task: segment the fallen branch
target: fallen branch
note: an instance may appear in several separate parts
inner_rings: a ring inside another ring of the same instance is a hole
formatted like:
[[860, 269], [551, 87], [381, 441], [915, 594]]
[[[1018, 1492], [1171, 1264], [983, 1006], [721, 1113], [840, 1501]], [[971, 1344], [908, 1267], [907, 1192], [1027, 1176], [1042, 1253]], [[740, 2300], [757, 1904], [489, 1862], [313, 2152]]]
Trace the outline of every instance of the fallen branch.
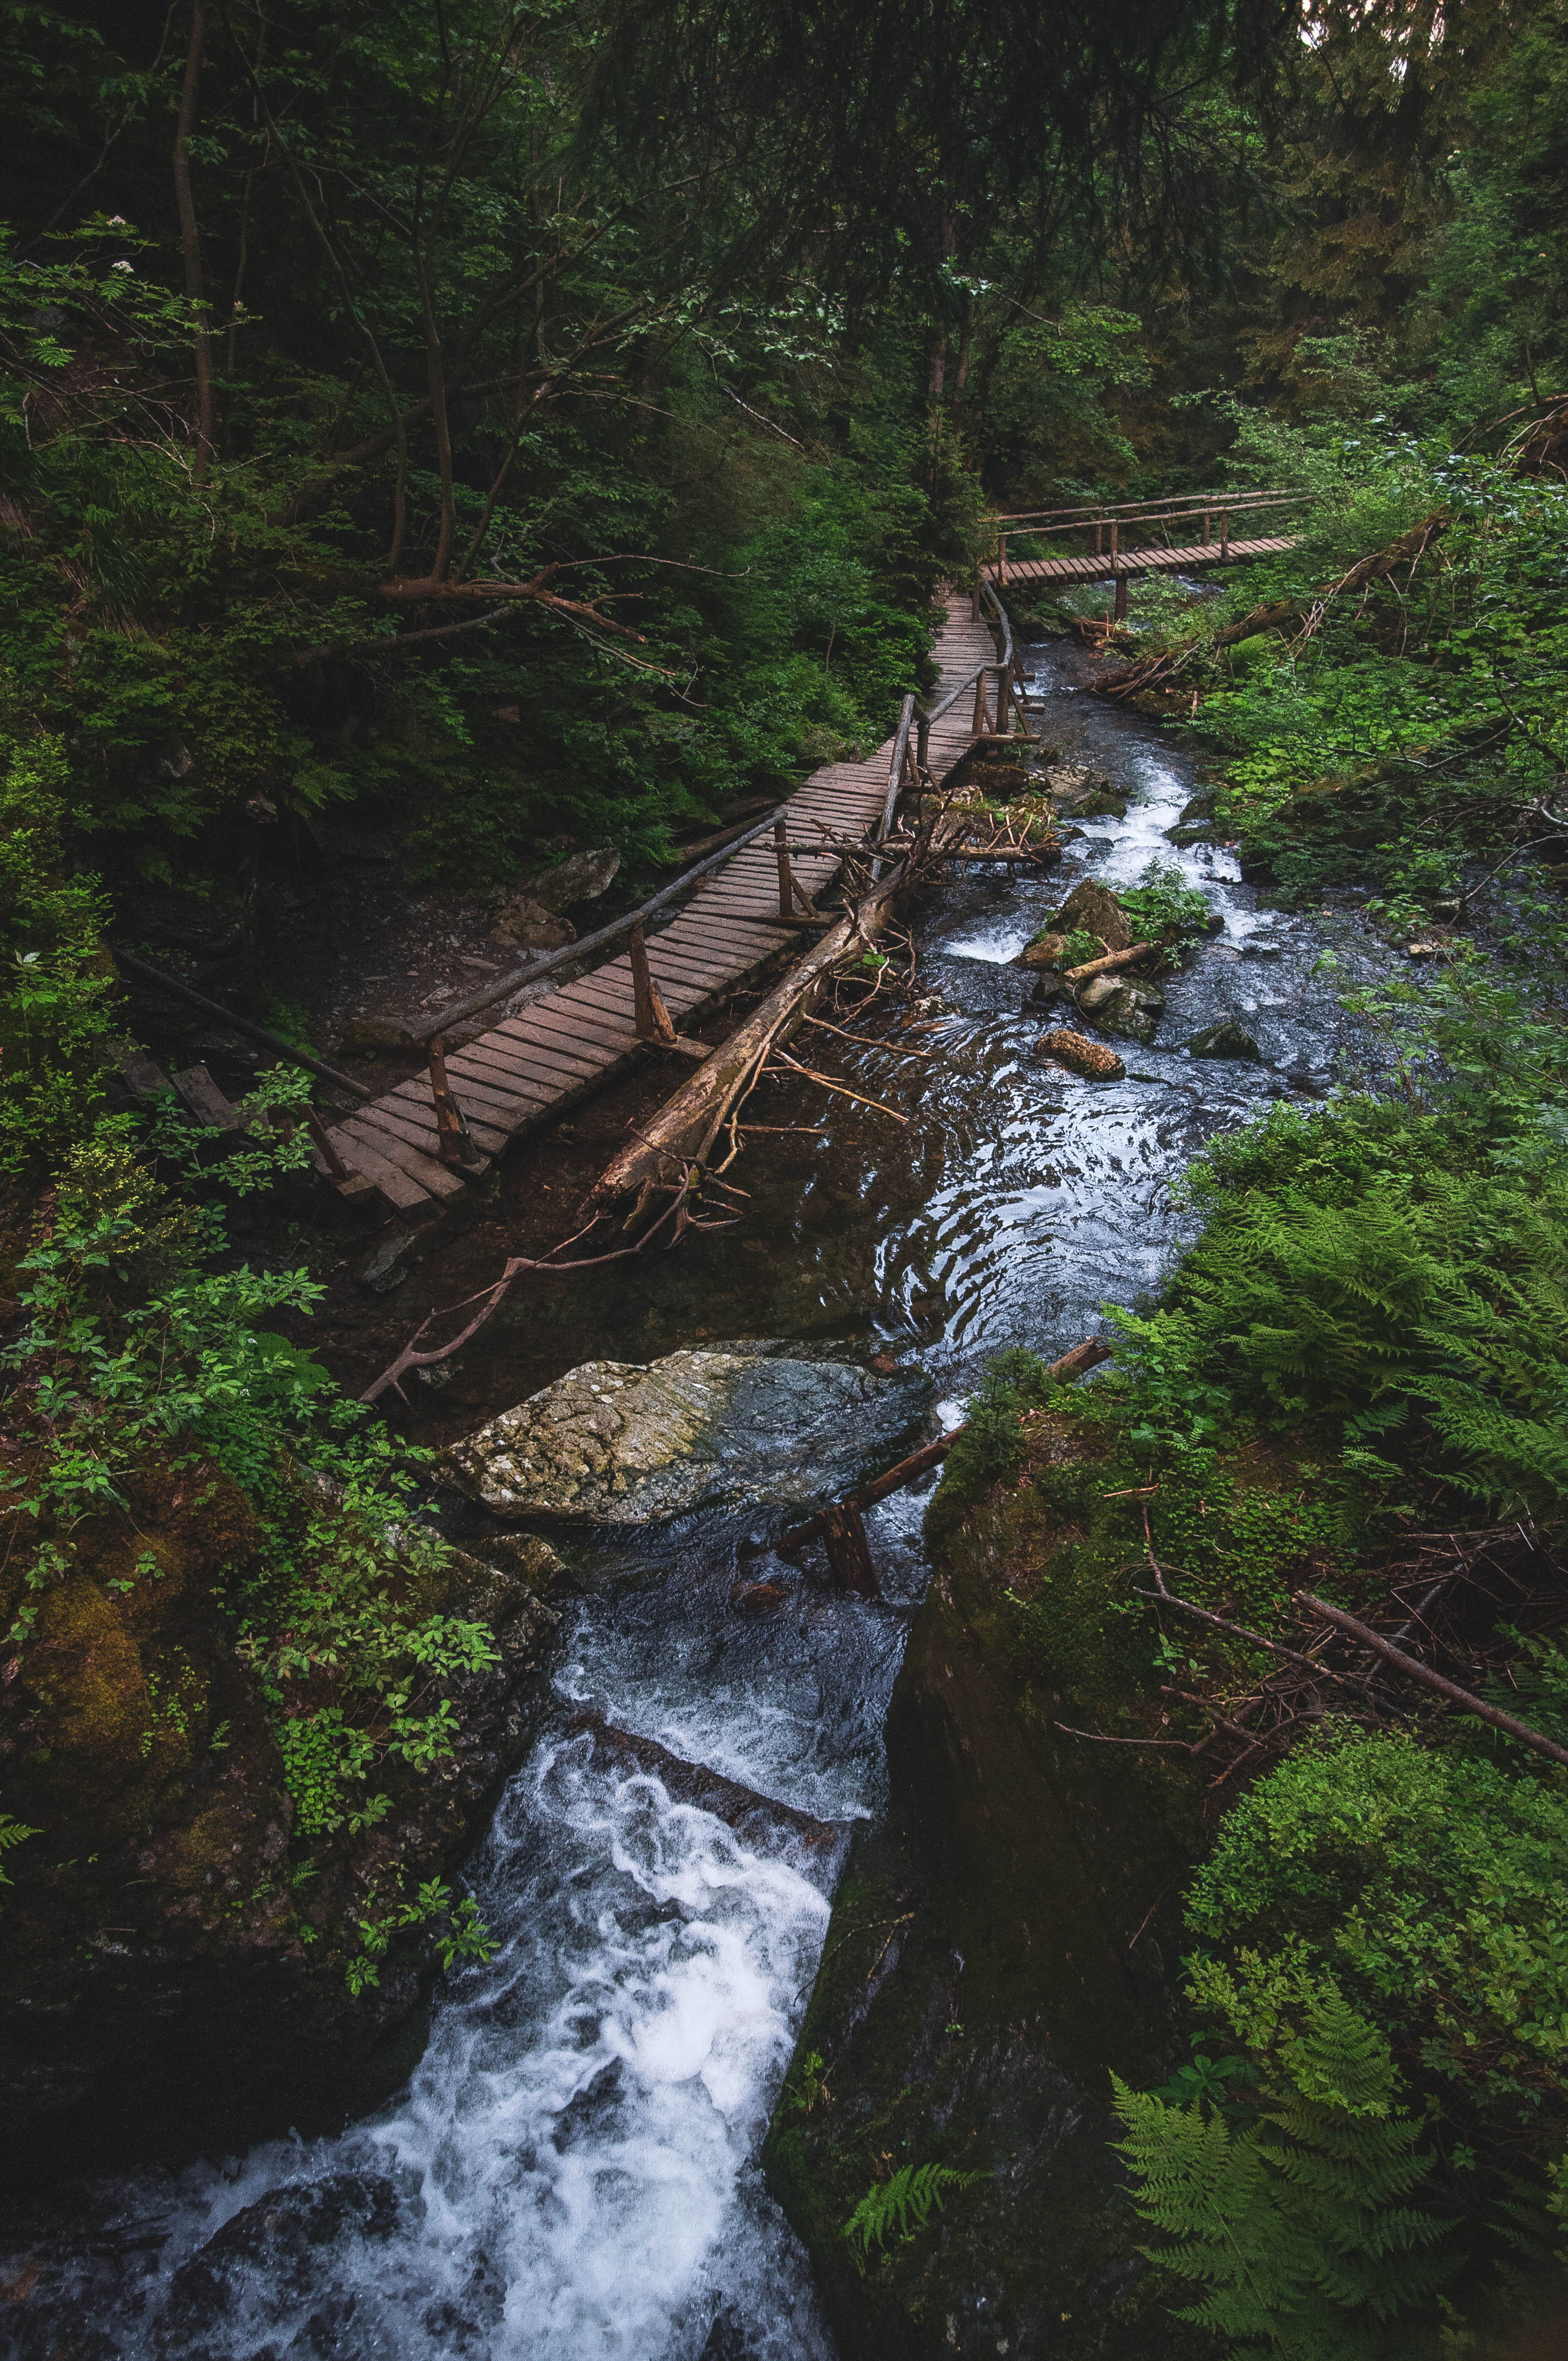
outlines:
[[836, 1034], [839, 1038], [861, 1046], [890, 1050], [893, 1054], [928, 1060], [936, 1060], [938, 1053], [912, 1049], [887, 1041], [854, 1034], [817, 1016], [806, 1016], [801, 1020], [804, 1024]]
[[902, 867], [879, 883], [855, 909], [831, 928], [746, 1021], [662, 1107], [633, 1142], [614, 1158], [587, 1194], [584, 1211], [600, 1211], [630, 1196], [640, 1201], [655, 1186], [672, 1186], [679, 1171], [704, 1160], [734, 1108], [773, 1050], [811, 1009], [835, 971], [861, 946], [870, 944], [890, 921], [894, 897], [905, 880]]
[[1294, 1594], [1295, 1603], [1350, 1635], [1406, 1676], [1435, 1691], [1464, 1710], [1479, 1718], [1553, 1762], [1568, 1766], [1568, 1750], [1450, 1680], [1419, 1660], [1409, 1656], [1365, 1623], [1304, 1591]]
[[[774, 1543], [748, 1545], [745, 1554], [788, 1554], [824, 1533], [826, 1519], [838, 1509], [860, 1512], [916, 1482], [944, 1460], [968, 1427], [966, 1422], [931, 1442], [850, 1493], [831, 1510], [819, 1511], [801, 1526], [788, 1531]], [[1112, 1356], [1113, 1345], [1099, 1339], [1088, 1339], [1048, 1366], [1047, 1376], [1061, 1381], [1082, 1373]]]
[[881, 1112], [906, 1124], [911, 1120], [908, 1115], [853, 1091], [795, 1060], [781, 1049], [774, 1052], [785, 1066], [804, 1078], [838, 1094], [843, 1095], [858, 1104]]
[[1358, 561], [1341, 577], [1321, 589], [1310, 602], [1298, 599], [1275, 600], [1256, 608], [1205, 642], [1198, 634], [1171, 648], [1091, 683], [1095, 694], [1120, 698], [1136, 694], [1172, 675], [1200, 646], [1215, 651], [1288, 623], [1307, 623], [1314, 631], [1323, 605], [1334, 597], [1364, 588], [1390, 574], [1402, 563], [1414, 563], [1445, 530], [1447, 518], [1436, 511], [1402, 536]]
[[1109, 953], [1061, 972], [1064, 983], [1075, 984], [1098, 975], [1123, 970], [1161, 951], [1165, 946], [1151, 942], [1135, 945], [1126, 950]]
[[[645, 1234], [631, 1246], [567, 1262], [518, 1256], [509, 1257], [495, 1282], [451, 1306], [432, 1310], [400, 1353], [359, 1399], [371, 1404], [389, 1389], [406, 1402], [400, 1380], [409, 1371], [444, 1362], [466, 1344], [501, 1306], [516, 1279], [525, 1272], [567, 1273], [596, 1267], [641, 1253], [672, 1215], [686, 1216], [677, 1223], [676, 1235], [691, 1224], [687, 1202], [692, 1177], [689, 1173], [670, 1204]], [[421, 1351], [421, 1340], [433, 1323], [455, 1316], [475, 1302], [482, 1307], [456, 1335], [441, 1346]], [[594, 1225], [591, 1221], [549, 1252], [557, 1255]]]

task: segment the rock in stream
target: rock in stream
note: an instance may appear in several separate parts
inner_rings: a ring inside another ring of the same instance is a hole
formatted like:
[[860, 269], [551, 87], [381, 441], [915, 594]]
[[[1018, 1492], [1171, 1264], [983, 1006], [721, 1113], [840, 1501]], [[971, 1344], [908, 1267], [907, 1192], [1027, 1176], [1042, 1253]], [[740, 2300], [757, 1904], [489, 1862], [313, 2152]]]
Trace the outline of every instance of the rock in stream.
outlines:
[[881, 1378], [851, 1364], [780, 1356], [768, 1342], [747, 1341], [713, 1349], [679, 1351], [649, 1365], [608, 1360], [585, 1363], [447, 1449], [443, 1465], [450, 1481], [500, 1517], [626, 1527], [655, 1522], [704, 1508], [756, 1500], [784, 1506], [806, 1505], [847, 1489], [865, 1466], [882, 1463], [917, 1413], [927, 1390], [924, 1379], [907, 1377]]

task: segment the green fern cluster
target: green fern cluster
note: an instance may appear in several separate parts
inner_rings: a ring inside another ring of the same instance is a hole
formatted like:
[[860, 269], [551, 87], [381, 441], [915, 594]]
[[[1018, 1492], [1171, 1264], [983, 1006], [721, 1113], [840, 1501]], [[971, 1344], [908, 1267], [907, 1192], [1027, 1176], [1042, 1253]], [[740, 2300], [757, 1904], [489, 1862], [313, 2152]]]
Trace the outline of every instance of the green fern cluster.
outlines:
[[1115, 2109], [1127, 2136], [1119, 2146], [1135, 2176], [1134, 2204], [1164, 2238], [1144, 2250], [1165, 2269], [1203, 2290], [1175, 2315], [1228, 2338], [1266, 2341], [1283, 2361], [1389, 2361], [1407, 2344], [1403, 2330], [1434, 2311], [1442, 2286], [1463, 2266], [1463, 2255], [1435, 2251], [1450, 2227], [1437, 2215], [1407, 2203], [1432, 2162], [1418, 2146], [1420, 2125], [1393, 2104], [1394, 2073], [1387, 2040], [1328, 1982], [1313, 1997], [1299, 2037], [1280, 2045], [1251, 2121], [1232, 2122], [1224, 2110], [1197, 2098], [1184, 2107], [1115, 2082]]
[[[0, 1813], [0, 1856], [41, 1831], [20, 1822], [8, 1813]], [[2, 1862], [0, 1862], [0, 1885], [8, 1884], [12, 1882]]]
[[1401, 1135], [1354, 1106], [1303, 1123], [1259, 1126], [1229, 1189], [1199, 1181], [1212, 1206], [1209, 1227], [1179, 1271], [1166, 1307], [1146, 1321], [1119, 1313], [1116, 1322], [1144, 1370], [1150, 1433], [1189, 1423], [1187, 1396], [1201, 1381], [1241, 1413], [1290, 1424], [1328, 1417], [1342, 1424], [1349, 1466], [1373, 1478], [1393, 1474], [1415, 1454], [1440, 1461], [1450, 1482], [1511, 1515], [1550, 1513], [1568, 1494], [1568, 1178], [1558, 1164], [1509, 1171], [1465, 1161], [1431, 1125]]
[[895, 2232], [902, 2242], [912, 2239], [927, 2226], [933, 2212], [944, 2209], [944, 2192], [974, 2184], [984, 2176], [933, 2163], [904, 2166], [886, 2181], [873, 2185], [861, 2198], [843, 2227], [843, 2235], [864, 2262], [872, 2246], [882, 2248], [890, 2232]]

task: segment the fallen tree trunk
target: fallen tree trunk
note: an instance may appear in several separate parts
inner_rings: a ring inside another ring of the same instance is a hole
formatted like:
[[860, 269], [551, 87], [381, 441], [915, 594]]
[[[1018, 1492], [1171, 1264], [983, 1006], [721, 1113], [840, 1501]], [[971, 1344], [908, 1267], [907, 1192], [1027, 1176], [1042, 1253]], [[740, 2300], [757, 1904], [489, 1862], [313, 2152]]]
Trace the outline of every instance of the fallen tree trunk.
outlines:
[[707, 1059], [598, 1177], [584, 1202], [583, 1213], [601, 1213], [630, 1195], [641, 1199], [654, 1187], [677, 1185], [684, 1172], [707, 1156], [739, 1097], [770, 1050], [810, 1012], [835, 970], [860, 947], [872, 942], [889, 921], [894, 896], [906, 878], [905, 863], [872, 888], [856, 908], [830, 928], [741, 1027]]
[[1176, 670], [1196, 648], [1221, 649], [1285, 624], [1298, 622], [1326, 599], [1367, 587], [1374, 580], [1387, 577], [1401, 563], [1414, 563], [1446, 529], [1447, 517], [1440, 511], [1428, 516], [1405, 534], [1358, 561], [1342, 577], [1322, 587], [1309, 598], [1275, 600], [1255, 609], [1206, 641], [1196, 635], [1177, 647], [1110, 674], [1091, 684], [1097, 695], [1119, 697], [1137, 693]]
[[[788, 1531], [770, 1546], [773, 1554], [786, 1555], [818, 1537], [828, 1540], [832, 1560], [839, 1520], [852, 1519], [851, 1532], [866, 1509], [918, 1480], [945, 1459], [967, 1428], [962, 1424], [922, 1447], [797, 1527]], [[1088, 1339], [1051, 1364], [1047, 1374], [1061, 1380], [1082, 1373], [1111, 1357], [1113, 1345], [1099, 1339]], [[769, 1545], [749, 1548], [745, 1554], [761, 1554]], [[852, 1580], [848, 1587], [862, 1588], [861, 1580]]]
[[1568, 1751], [1548, 1737], [1442, 1675], [1420, 1660], [1410, 1656], [1364, 1622], [1306, 1591], [1295, 1593], [1295, 1603], [1355, 1640], [1405, 1676], [1438, 1693], [1464, 1711], [1483, 1719], [1535, 1752], [1558, 1763], [1568, 1765]]
[[1144, 942], [1122, 950], [1108, 953], [1062, 972], [1062, 981], [1072, 985], [1098, 975], [1123, 970], [1157, 953], [1165, 947], [1157, 943]]

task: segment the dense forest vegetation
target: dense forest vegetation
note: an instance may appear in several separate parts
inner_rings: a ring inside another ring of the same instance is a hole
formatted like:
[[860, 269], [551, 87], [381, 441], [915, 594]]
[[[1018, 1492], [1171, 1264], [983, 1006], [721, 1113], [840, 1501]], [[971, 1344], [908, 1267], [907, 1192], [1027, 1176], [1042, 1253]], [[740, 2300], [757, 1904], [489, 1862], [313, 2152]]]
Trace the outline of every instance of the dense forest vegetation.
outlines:
[[[1377, 1054], [1325, 1110], [1282, 1112], [1217, 1144], [1190, 1182], [1206, 1227], [1159, 1304], [1119, 1312], [1117, 1365], [1072, 1407], [1098, 1433], [1094, 1493], [1135, 1492], [1057, 1591], [1018, 1609], [1018, 1648], [1075, 1648], [1081, 1709], [1129, 1739], [1191, 1741], [1237, 1711], [1299, 1625], [1299, 1588], [1358, 1612], [1409, 1566], [1460, 1575], [1469, 1660], [1550, 1755], [1423, 1691], [1301, 1719], [1232, 1793], [1186, 1895], [1192, 2059], [1159, 2092], [1122, 2092], [1127, 2159], [1166, 2307], [1231, 2345], [1301, 2358], [1463, 2353], [1554, 2271], [1568, 2192], [1568, 1685], [1561, 1532], [1568, 1478], [1568, 11], [1560, 0], [1337, 0], [1307, 15], [1266, 0], [1074, 13], [1001, 0], [740, 10], [716, 0], [527, 7], [503, 0], [122, 0], [122, 5], [8, 5], [0, 407], [0, 1105], [4, 1108], [7, 1681], [51, 1706], [160, 1573], [148, 1504], [238, 1498], [260, 1537], [222, 1607], [283, 1751], [297, 1870], [451, 1753], [446, 1682], [492, 1661], [484, 1624], [440, 1607], [442, 1546], [399, 1527], [419, 1463], [291, 1338], [321, 1289], [285, 1240], [309, 1078], [258, 1070], [252, 1146], [217, 1166], [176, 1108], [129, 1109], [109, 1082], [140, 1032], [106, 945], [136, 946], [158, 896], [234, 918], [234, 1005], [324, 1051], [267, 947], [279, 883], [347, 819], [394, 834], [412, 887], [504, 887], [581, 849], [613, 846], [639, 889], [672, 874], [682, 839], [885, 733], [925, 661], [938, 584], [970, 578], [994, 509], [1278, 483], [1317, 495], [1303, 538], [1200, 603], [1152, 590], [1120, 648], [1147, 711], [1201, 743], [1246, 875], [1297, 906], [1347, 887], [1412, 965], [1361, 1010]], [[938, 1513], [1029, 1470], [1075, 1515], [1081, 1475], [1031, 1461], [1031, 1421], [1067, 1412], [1038, 1368], [1010, 1362], [989, 1378]], [[225, 1727], [201, 1685], [166, 1668], [90, 1701], [105, 1755], [176, 1783]], [[393, 1935], [423, 1928], [449, 1960], [484, 1950], [472, 1907], [426, 1882], [321, 1937], [353, 1992], [373, 1985]], [[31, 1758], [0, 1819], [11, 1878], [65, 1879], [50, 1813], [81, 1806]], [[1218, 1624], [1160, 1635], [1125, 1574], [1147, 1537], [1148, 1565]], [[1288, 1453], [1305, 1487], [1288, 1511], [1234, 1474], [1258, 1450]]]

